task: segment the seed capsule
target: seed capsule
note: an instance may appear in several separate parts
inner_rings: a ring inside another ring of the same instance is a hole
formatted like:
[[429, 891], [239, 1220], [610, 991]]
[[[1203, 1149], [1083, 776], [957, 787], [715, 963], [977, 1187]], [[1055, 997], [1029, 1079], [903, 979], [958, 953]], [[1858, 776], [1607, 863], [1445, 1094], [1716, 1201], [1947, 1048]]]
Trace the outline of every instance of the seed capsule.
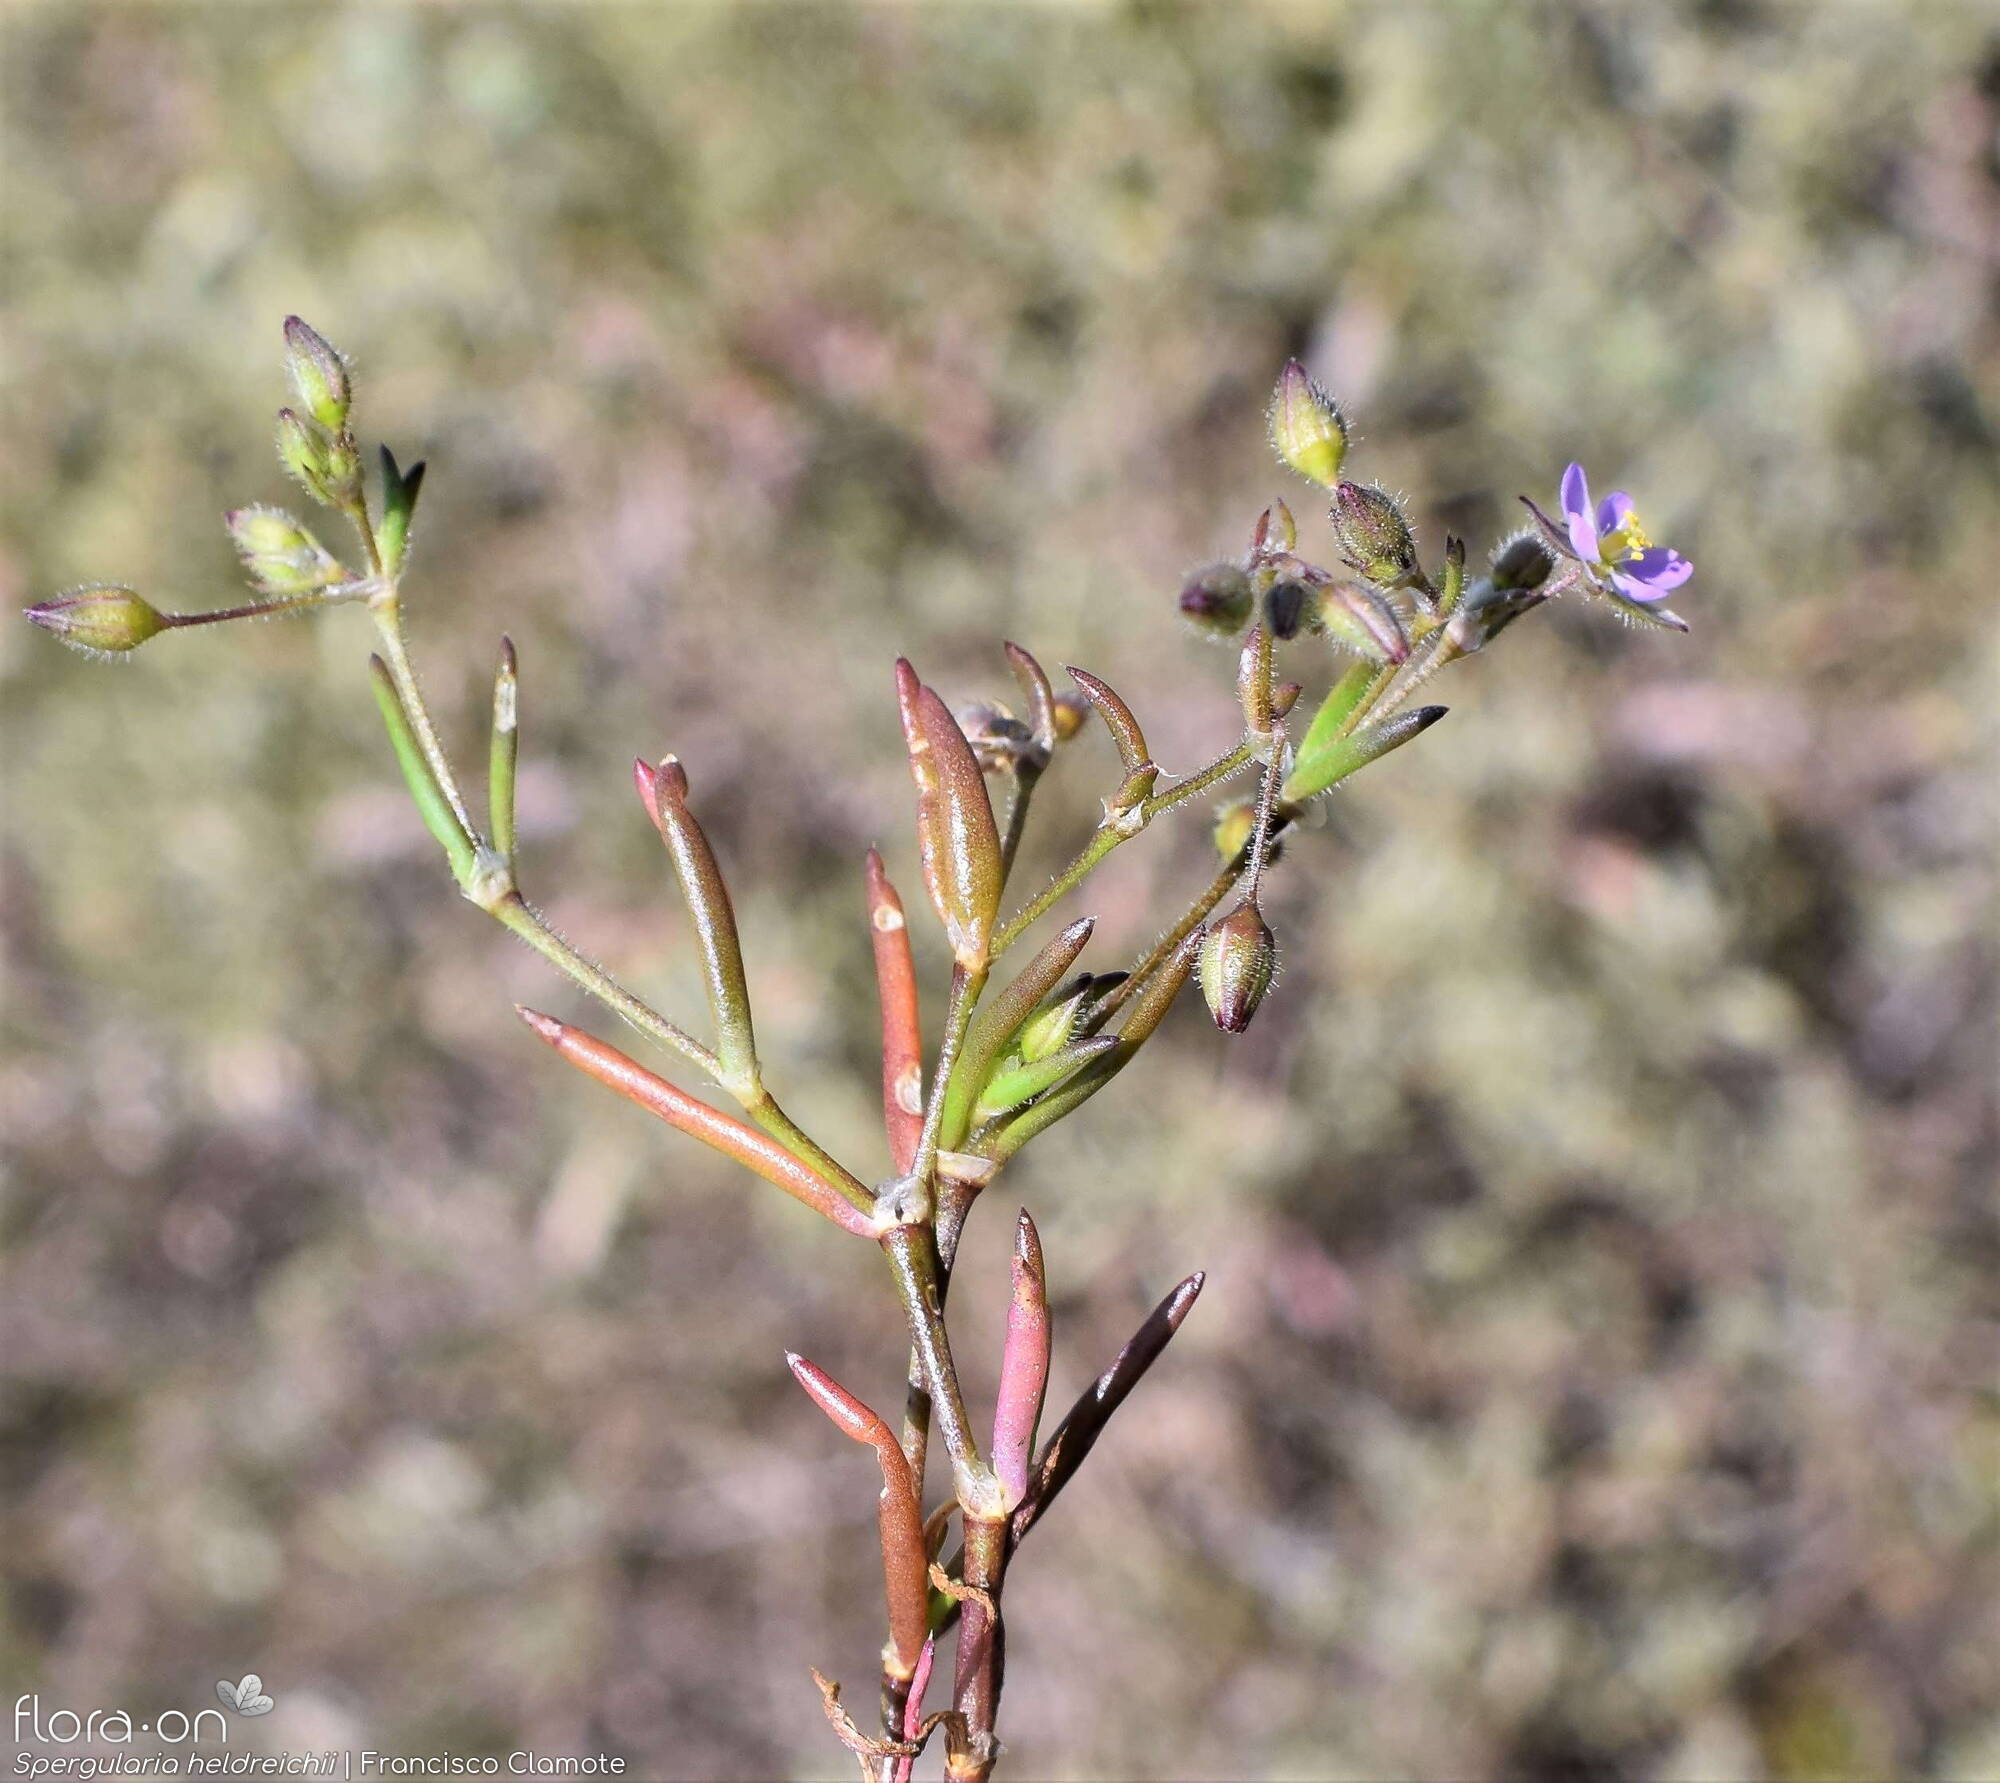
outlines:
[[1533, 529], [1527, 529], [1515, 534], [1496, 547], [1491, 560], [1490, 578], [1494, 589], [1503, 592], [1526, 591], [1539, 587], [1554, 568], [1554, 554]]
[[119, 585], [84, 586], [51, 600], [25, 609], [25, 616], [70, 647], [92, 654], [119, 653], [135, 649], [169, 625], [169, 620], [134, 591]]
[[1276, 943], [1254, 900], [1248, 897], [1204, 934], [1197, 963], [1197, 975], [1202, 993], [1217, 1027], [1226, 1032], [1243, 1033], [1270, 987], [1275, 974]]
[[1416, 570], [1417, 562], [1414, 540], [1408, 523], [1395, 500], [1379, 488], [1343, 482], [1335, 490], [1330, 517], [1348, 563], [1372, 582], [1396, 584]]
[[1240, 565], [1220, 561], [1196, 571], [1183, 586], [1179, 598], [1180, 613], [1202, 634], [1219, 639], [1233, 638], [1248, 622], [1254, 602], [1248, 576]]

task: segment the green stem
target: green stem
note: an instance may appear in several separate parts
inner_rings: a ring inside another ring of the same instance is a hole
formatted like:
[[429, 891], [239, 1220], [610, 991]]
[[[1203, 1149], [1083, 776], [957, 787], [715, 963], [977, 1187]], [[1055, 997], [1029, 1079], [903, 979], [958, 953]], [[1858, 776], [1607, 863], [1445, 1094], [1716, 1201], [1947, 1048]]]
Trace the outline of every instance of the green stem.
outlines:
[[[439, 739], [409, 657], [401, 619], [399, 589], [387, 583], [369, 598], [369, 610], [375, 621], [385, 661], [403, 701], [424, 756], [460, 825], [475, 845], [481, 841]], [[364, 531], [364, 536], [372, 540], [372, 532]]]
[[1146, 798], [1121, 818], [1101, 824], [1072, 862], [995, 934], [990, 954], [996, 958], [1019, 940], [1029, 927], [1072, 890], [1076, 889], [1115, 847], [1144, 829], [1155, 817], [1204, 792], [1252, 762], [1257, 749], [1253, 740], [1246, 737], [1224, 756], [1166, 790]]
[[786, 1113], [760, 1082], [756, 1093], [742, 1104], [753, 1122], [792, 1153], [856, 1207], [872, 1213], [877, 1202], [874, 1194], [805, 1132]]
[[873, 1193], [798, 1127], [759, 1081], [750, 1091], [724, 1075], [716, 1055], [679, 1027], [644, 1003], [568, 944], [514, 888], [488, 907], [490, 914], [584, 990], [596, 998], [648, 1038], [678, 1053], [736, 1096], [751, 1120], [790, 1151], [854, 1206], [871, 1213], [877, 1204]]
[[1016, 766], [1014, 773], [1014, 789], [1001, 846], [1001, 880], [1003, 888], [1012, 869], [1025, 828], [1031, 795], [1043, 771], [1042, 767], [1021, 763]]
[[1244, 866], [1244, 853], [1240, 854], [1220, 870], [1202, 892], [1130, 972], [1129, 976], [1098, 1001], [1091, 1011], [1085, 1031], [1096, 1034], [1132, 996], [1138, 993], [1167, 960], [1171, 959], [1195, 928], [1199, 926], [1238, 882]]
[[1400, 672], [1401, 665], [1386, 665], [1378, 671], [1353, 708], [1327, 741], [1331, 743], [1349, 736], [1364, 722]]
[[[909, 1180], [926, 1188], [922, 1201], [924, 1223], [934, 1234], [939, 1201], [937, 1161], [948, 1086], [957, 1066], [978, 998], [987, 979], [984, 971], [974, 975], [955, 965], [946, 1012], [944, 1033], [924, 1104], [924, 1120]], [[909, 1361], [902, 1443], [921, 1495], [928, 1452], [934, 1390], [919, 1343], [913, 1342]], [[940, 1317], [950, 1272], [947, 1263], [937, 1275], [938, 1309]]]
[[1149, 821], [1235, 774], [1254, 760], [1257, 750], [1254, 740], [1246, 736], [1235, 748], [1205, 768], [1150, 798], [1144, 807]]
[[907, 1223], [889, 1227], [881, 1239], [909, 1320], [913, 1345], [918, 1356], [940, 1437], [952, 1461], [956, 1497], [970, 1516], [991, 1516], [1003, 1510], [999, 1481], [981, 1456], [955, 1371], [942, 1312], [943, 1293], [931, 1227]]
[[911, 1174], [919, 1184], [933, 1183], [951, 1079], [957, 1069], [977, 1002], [983, 991], [989, 973], [984, 969], [974, 972], [955, 965], [946, 1010], [944, 1031], [925, 1103], [924, 1121]]
[[674, 1051], [720, 1082], [719, 1063], [714, 1054], [675, 1024], [656, 1012], [569, 945], [515, 889], [500, 899], [490, 911], [495, 918], [578, 985], [650, 1039]]
[[1378, 707], [1385, 717], [1438, 670], [1466, 653], [1450, 640], [1448, 631], [1442, 626], [1424, 640], [1372, 699], [1364, 699], [1363, 712], [1372, 717], [1371, 708]]

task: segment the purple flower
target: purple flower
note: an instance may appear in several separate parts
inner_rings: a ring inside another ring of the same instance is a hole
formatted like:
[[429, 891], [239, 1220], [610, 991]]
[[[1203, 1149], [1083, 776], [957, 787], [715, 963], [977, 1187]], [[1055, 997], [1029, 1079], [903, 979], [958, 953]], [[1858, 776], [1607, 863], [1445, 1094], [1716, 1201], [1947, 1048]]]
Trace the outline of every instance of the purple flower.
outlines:
[[1593, 510], [1587, 478], [1580, 463], [1571, 462], [1562, 479], [1560, 497], [1569, 545], [1575, 557], [1629, 601], [1644, 604], [1660, 601], [1692, 577], [1692, 563], [1671, 548], [1653, 544], [1636, 517], [1631, 499], [1623, 490], [1611, 493]]

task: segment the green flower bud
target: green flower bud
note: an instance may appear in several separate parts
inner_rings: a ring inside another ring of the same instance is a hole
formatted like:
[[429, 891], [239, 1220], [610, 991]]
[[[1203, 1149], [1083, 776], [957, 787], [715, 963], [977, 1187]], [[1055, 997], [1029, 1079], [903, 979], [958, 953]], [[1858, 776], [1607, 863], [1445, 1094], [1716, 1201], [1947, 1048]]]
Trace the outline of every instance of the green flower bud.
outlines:
[[305, 413], [332, 433], [344, 431], [351, 403], [351, 383], [347, 366], [337, 350], [298, 316], [289, 316], [284, 324], [288, 371]]
[[172, 623], [133, 590], [119, 585], [86, 585], [24, 610], [25, 616], [69, 646], [87, 654], [110, 654], [132, 651]]
[[358, 447], [350, 435], [343, 433], [334, 437], [328, 447], [329, 480], [336, 506], [347, 507], [353, 505], [360, 497], [362, 485], [362, 463]]
[[[1256, 800], [1246, 797], [1228, 802], [1218, 808], [1211, 829], [1211, 841], [1219, 860], [1226, 866], [1241, 859], [1251, 842], [1256, 816]], [[1275, 865], [1283, 856], [1283, 842], [1274, 836], [1266, 845], [1266, 865]]]
[[1417, 569], [1417, 555], [1411, 530], [1397, 502], [1380, 488], [1343, 482], [1336, 488], [1330, 517], [1349, 565], [1373, 582], [1389, 585], [1399, 583]]
[[1490, 576], [1493, 587], [1500, 592], [1528, 591], [1539, 587], [1554, 568], [1554, 554], [1535, 529], [1529, 528], [1516, 533], [1498, 545], [1492, 554]]
[[1069, 985], [1061, 994], [1030, 1017], [1017, 1036], [1015, 1049], [1022, 1063], [1034, 1063], [1051, 1055], [1069, 1041], [1092, 981], [1086, 972]]
[[1309, 480], [1331, 490], [1336, 485], [1348, 443], [1348, 427], [1337, 405], [1295, 358], [1287, 362], [1278, 380], [1269, 412], [1270, 438], [1280, 458], [1291, 468]]
[[1185, 583], [1179, 597], [1180, 613], [1202, 634], [1220, 640], [1233, 639], [1248, 622], [1254, 605], [1249, 577], [1240, 565], [1220, 561], [1195, 572]]
[[346, 579], [347, 572], [301, 524], [283, 510], [262, 506], [253, 506], [226, 513], [225, 524], [254, 584], [264, 592], [284, 596], [309, 593]]
[[278, 412], [276, 432], [276, 448], [281, 465], [313, 498], [331, 506], [336, 502], [334, 458], [329, 442], [319, 430], [287, 407]]
[[1329, 585], [1320, 590], [1317, 615], [1321, 628], [1335, 640], [1370, 661], [1385, 665], [1405, 661], [1412, 645], [1404, 620], [1393, 603], [1375, 589], [1360, 583], [1342, 582]]
[[1276, 942], [1253, 899], [1247, 898], [1203, 935], [1197, 963], [1197, 976], [1201, 991], [1217, 1027], [1226, 1032], [1239, 1034], [1246, 1029], [1275, 978]]
[[1250, 842], [1256, 821], [1256, 801], [1250, 798], [1241, 798], [1222, 805], [1217, 811], [1211, 833], [1212, 842], [1218, 856], [1225, 865], [1238, 859]]

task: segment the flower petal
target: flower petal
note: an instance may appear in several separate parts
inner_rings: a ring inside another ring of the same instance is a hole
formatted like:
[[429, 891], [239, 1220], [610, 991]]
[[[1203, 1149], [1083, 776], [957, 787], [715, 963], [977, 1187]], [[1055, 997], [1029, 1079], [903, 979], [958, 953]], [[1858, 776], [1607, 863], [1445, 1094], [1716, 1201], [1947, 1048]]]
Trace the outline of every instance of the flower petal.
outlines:
[[1596, 561], [1600, 555], [1600, 534], [1592, 517], [1587, 479], [1580, 463], [1572, 462], [1564, 473], [1560, 493], [1570, 541], [1577, 556], [1586, 561]]
[[1590, 498], [1586, 474], [1579, 462], [1571, 462], [1561, 479], [1560, 500], [1565, 516], [1573, 520], [1579, 516], [1587, 516], [1590, 511]]
[[1669, 547], [1653, 546], [1635, 554], [1619, 566], [1620, 575], [1650, 588], [1654, 593], [1647, 598], [1657, 598], [1683, 585], [1693, 574], [1692, 562]]
[[1608, 533], [1624, 525], [1632, 512], [1633, 505], [1629, 494], [1623, 491], [1615, 491], [1606, 497], [1597, 510], [1597, 523], [1600, 533]]

